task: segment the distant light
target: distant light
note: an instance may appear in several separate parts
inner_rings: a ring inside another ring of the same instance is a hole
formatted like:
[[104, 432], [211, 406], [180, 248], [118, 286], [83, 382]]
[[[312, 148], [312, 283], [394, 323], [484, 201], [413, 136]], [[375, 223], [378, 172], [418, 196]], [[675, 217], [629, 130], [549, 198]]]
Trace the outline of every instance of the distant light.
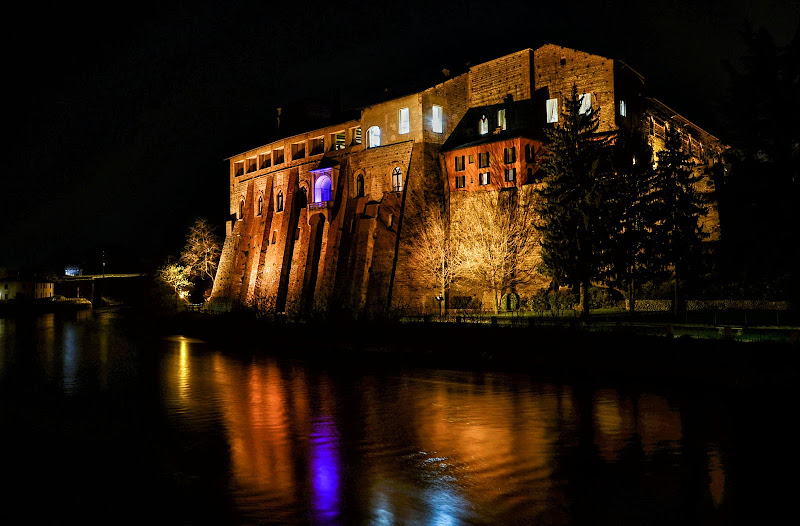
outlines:
[[66, 266], [65, 269], [65, 275], [68, 276], [78, 276], [82, 275], [82, 268], [77, 266]]

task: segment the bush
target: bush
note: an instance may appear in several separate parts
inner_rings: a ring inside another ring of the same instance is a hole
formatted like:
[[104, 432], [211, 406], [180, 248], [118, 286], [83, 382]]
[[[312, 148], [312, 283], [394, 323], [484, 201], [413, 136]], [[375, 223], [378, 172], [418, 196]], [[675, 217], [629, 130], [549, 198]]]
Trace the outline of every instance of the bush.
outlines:
[[622, 299], [622, 295], [617, 291], [601, 287], [591, 287], [589, 291], [589, 297], [590, 308], [594, 309], [601, 308], [612, 308], [617, 306]]
[[471, 296], [452, 296], [450, 299], [450, 308], [455, 309], [481, 309], [482, 307], [481, 301], [477, 297]]

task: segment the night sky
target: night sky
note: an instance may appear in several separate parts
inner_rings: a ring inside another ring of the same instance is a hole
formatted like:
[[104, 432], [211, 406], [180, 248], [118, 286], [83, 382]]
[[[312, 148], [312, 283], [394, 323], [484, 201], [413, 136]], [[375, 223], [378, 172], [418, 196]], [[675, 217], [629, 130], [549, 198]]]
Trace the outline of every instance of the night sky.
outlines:
[[143, 272], [179, 253], [188, 226], [199, 216], [222, 226], [228, 213], [228, 170], [225, 158], [270, 141], [276, 107], [306, 96], [326, 97], [338, 92], [343, 108], [354, 108], [380, 98], [382, 92], [442, 81], [441, 68], [456, 70], [508, 53], [552, 43], [625, 61], [644, 76], [649, 93], [724, 140], [718, 117], [727, 83], [723, 60], [736, 61], [746, 49], [738, 34], [748, 19], [755, 28], [765, 26], [781, 46], [797, 31], [799, 2], [787, 0], [683, 2], [595, 1], [554, 8], [552, 2], [416, 1], [387, 4], [368, 2], [285, 3], [237, 2], [227, 7], [190, 2], [110, 4], [100, 9], [69, 3], [19, 8], [6, 19], [7, 78], [11, 165], [0, 187], [0, 270], [31, 266], [59, 271], [68, 263], [83, 265], [88, 272], [98, 269], [102, 251], [106, 252], [106, 272]]

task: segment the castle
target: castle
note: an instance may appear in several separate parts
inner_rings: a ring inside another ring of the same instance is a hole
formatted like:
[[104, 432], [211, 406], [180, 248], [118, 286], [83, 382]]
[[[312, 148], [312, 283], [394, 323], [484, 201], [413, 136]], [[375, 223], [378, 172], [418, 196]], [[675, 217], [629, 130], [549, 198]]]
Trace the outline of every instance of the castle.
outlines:
[[442, 199], [450, 215], [479, 193], [514, 187], [521, 189], [537, 181], [545, 128], [558, 122], [563, 101], [576, 84], [583, 103], [599, 109], [600, 132], [635, 126], [645, 127], [655, 152], [664, 147], [665, 126], [677, 126], [683, 131], [684, 150], [691, 155], [703, 179], [698, 185], [711, 211], [701, 221], [712, 242], [719, 239], [719, 223], [711, 167], [719, 163], [724, 144], [660, 102], [645, 95], [643, 76], [621, 61], [547, 43], [538, 49], [527, 49], [482, 63], [427, 89], [363, 107], [352, 118], [284, 138], [230, 157], [230, 218], [211, 301], [221, 309], [240, 304], [290, 316], [341, 310], [358, 317], [376, 315], [392, 309], [438, 312], [437, 287], [421, 279], [411, 256], [415, 246], [407, 224], [412, 204]]

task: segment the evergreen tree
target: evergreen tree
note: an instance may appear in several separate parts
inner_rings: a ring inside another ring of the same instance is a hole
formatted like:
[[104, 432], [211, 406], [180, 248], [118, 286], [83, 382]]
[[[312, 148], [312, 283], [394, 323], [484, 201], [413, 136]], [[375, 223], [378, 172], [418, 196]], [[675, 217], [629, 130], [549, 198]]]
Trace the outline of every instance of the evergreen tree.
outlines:
[[609, 191], [603, 216], [608, 234], [606, 246], [603, 252], [604, 268], [604, 283], [625, 291], [631, 313], [635, 311], [635, 300], [637, 286], [656, 277], [658, 268], [653, 232], [659, 211], [653, 192], [655, 174], [652, 150], [641, 130], [636, 128], [619, 130], [612, 149], [612, 163], [614, 175], [608, 186]]
[[563, 283], [579, 289], [582, 316], [589, 317], [589, 284], [601, 276], [602, 259], [601, 255], [608, 238], [601, 212], [608, 189], [610, 137], [599, 133], [599, 114], [596, 108], [591, 107], [582, 111], [582, 98], [578, 96], [577, 86], [573, 85], [571, 95], [565, 98], [560, 122], [547, 132], [549, 140], [548, 153], [542, 165], [545, 172], [543, 188], [539, 191], [543, 198], [538, 210], [542, 220], [542, 258], [544, 266], [557, 283]]
[[653, 230], [655, 245], [654, 255], [659, 261], [661, 268], [672, 270], [675, 283], [675, 306], [676, 314], [681, 302], [681, 292], [691, 273], [698, 271], [702, 254], [702, 241], [707, 235], [700, 229], [699, 218], [707, 212], [695, 187], [696, 183], [700, 180], [700, 176], [693, 173], [693, 163], [686, 153], [682, 151], [682, 137], [680, 131], [674, 126], [669, 126], [666, 132], [665, 149], [658, 152], [653, 194], [656, 204], [659, 219]]

